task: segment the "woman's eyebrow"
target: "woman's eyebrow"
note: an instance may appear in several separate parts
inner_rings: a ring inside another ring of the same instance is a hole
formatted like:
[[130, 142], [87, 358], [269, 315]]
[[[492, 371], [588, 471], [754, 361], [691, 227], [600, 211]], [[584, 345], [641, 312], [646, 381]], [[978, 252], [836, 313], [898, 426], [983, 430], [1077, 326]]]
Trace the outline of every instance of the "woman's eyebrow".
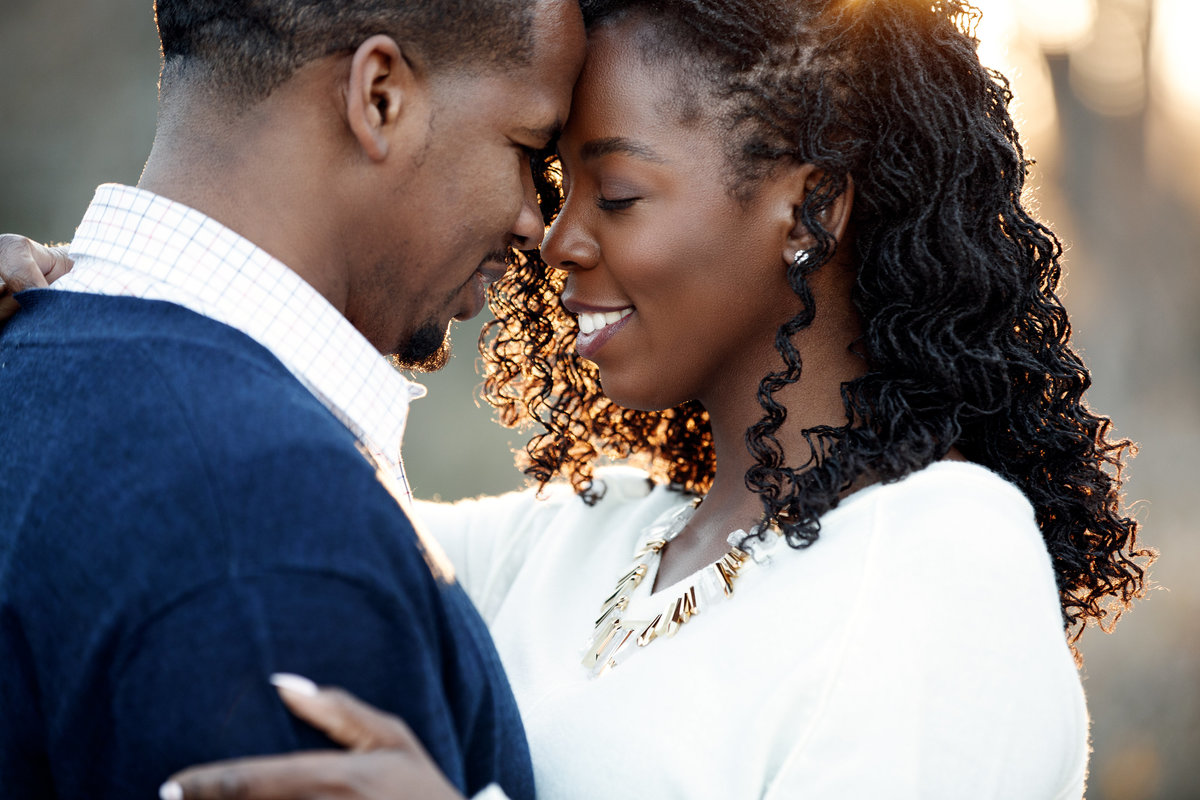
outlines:
[[586, 161], [612, 154], [622, 154], [657, 163], [662, 163], [666, 161], [652, 149], [646, 145], [624, 137], [617, 136], [588, 140], [580, 149], [580, 159]]

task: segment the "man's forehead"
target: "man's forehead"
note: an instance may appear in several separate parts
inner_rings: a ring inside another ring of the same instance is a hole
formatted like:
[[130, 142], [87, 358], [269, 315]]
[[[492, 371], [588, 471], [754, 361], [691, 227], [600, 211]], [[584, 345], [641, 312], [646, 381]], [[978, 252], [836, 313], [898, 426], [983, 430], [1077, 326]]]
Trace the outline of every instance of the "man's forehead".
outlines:
[[533, 65], [545, 78], [561, 80], [565, 77], [573, 84], [582, 65], [586, 44], [586, 33], [581, 10], [576, 0], [540, 0], [534, 8], [534, 52]]
[[586, 42], [581, 13], [575, 0], [542, 0], [537, 5], [531, 58], [522, 65], [508, 68], [460, 73], [461, 84], [473, 96], [470, 101], [481, 115], [493, 119], [503, 118], [501, 125], [507, 133], [520, 135], [523, 142], [550, 143], [558, 137], [569, 111], [572, 91], [582, 65]]
[[559, 37], [568, 37], [585, 36], [583, 16], [578, 0], [537, 0], [533, 10], [535, 27], [542, 33]]

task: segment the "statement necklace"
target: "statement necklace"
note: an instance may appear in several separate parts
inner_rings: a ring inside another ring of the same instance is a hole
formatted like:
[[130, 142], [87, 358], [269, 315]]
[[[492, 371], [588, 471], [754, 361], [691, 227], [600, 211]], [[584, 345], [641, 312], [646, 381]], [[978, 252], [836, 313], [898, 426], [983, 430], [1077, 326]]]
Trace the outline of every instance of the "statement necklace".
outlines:
[[756, 545], [762, 544], [741, 529], [729, 534], [730, 550], [721, 558], [698, 572], [692, 582], [668, 600], [660, 612], [650, 620], [635, 620], [624, 617], [633, 592], [657, 564], [666, 545], [676, 538], [691, 518], [700, 502], [698, 497], [693, 503], [665, 513], [647, 527], [635, 552], [632, 568], [619, 579], [613, 592], [601, 605], [601, 616], [597, 619], [582, 662], [594, 679], [623, 662], [631, 653], [661, 637], [673, 637], [682, 625], [709, 605], [726, 600], [732, 596], [735, 581], [748, 561], [766, 562], [769, 558]]

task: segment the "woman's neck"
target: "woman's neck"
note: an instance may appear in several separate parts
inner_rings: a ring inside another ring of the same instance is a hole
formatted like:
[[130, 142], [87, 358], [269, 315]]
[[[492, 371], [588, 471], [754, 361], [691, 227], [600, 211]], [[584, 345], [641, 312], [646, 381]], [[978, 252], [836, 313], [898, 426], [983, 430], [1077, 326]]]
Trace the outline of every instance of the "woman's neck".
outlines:
[[[756, 462], [747, 447], [746, 434], [750, 427], [762, 419], [764, 412], [757, 398], [758, 382], [731, 378], [732, 385], [714, 387], [709, 395], [700, 399], [709, 414], [717, 466], [713, 484], [687, 527], [663, 552], [655, 588], [667, 587], [721, 557], [728, 550], [727, 535], [738, 529], [749, 530], [760, 522], [764, 511], [760, 496], [746, 487], [745, 474]], [[811, 451], [803, 431], [820, 426], [840, 427], [846, 423], [846, 413], [841, 396], [841, 385], [865, 373], [867, 364], [849, 349], [860, 329], [851, 308], [841, 310], [827, 309], [793, 340], [804, 360], [800, 380], [781, 389], [774, 397], [787, 410], [785, 422], [774, 435], [789, 465], [805, 463]]]

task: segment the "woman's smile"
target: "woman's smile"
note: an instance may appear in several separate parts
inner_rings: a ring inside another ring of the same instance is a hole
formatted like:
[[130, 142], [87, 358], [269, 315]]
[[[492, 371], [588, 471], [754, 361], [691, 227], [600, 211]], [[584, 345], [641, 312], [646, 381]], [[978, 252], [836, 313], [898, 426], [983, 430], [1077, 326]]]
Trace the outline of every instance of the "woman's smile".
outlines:
[[635, 311], [631, 306], [620, 311], [598, 312], [591, 313], [585, 312], [578, 314], [578, 320], [580, 332], [576, 341], [577, 352], [583, 357], [594, 361], [599, 350], [628, 323]]

